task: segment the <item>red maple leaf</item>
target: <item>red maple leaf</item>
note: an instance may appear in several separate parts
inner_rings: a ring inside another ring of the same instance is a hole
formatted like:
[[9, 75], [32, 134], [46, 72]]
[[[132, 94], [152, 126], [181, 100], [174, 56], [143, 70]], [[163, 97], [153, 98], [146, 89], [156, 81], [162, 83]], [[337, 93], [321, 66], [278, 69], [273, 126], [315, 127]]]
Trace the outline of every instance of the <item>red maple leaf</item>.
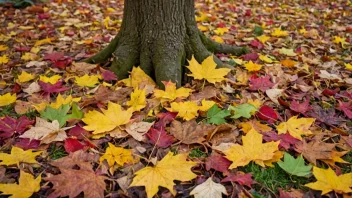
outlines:
[[39, 81], [38, 83], [41, 87], [41, 88], [44, 92], [49, 94], [54, 93], [59, 93], [67, 90], [70, 88], [62, 87], [62, 81], [58, 81], [58, 82], [54, 84], [46, 83], [42, 81]]
[[236, 182], [240, 184], [241, 185], [245, 185], [251, 188], [251, 185], [255, 183], [253, 179], [252, 178], [252, 174], [250, 173], [244, 174], [242, 172], [235, 174], [231, 174], [229, 175], [220, 182]]
[[46, 54], [43, 58], [43, 60], [49, 60], [53, 62], [57, 61], [64, 57], [64, 52], [52, 52], [54, 53]]
[[288, 133], [284, 134], [280, 134], [280, 135], [275, 132], [265, 132], [267, 133], [263, 133], [263, 139], [267, 142], [273, 141], [277, 141], [280, 140], [280, 142], [279, 147], [287, 150], [297, 143], [299, 140], [293, 137]]
[[206, 159], [206, 170], [209, 171], [211, 169], [213, 169], [220, 172], [227, 172], [230, 165], [231, 165], [231, 161], [230, 161], [224, 157], [219, 155], [216, 155], [212, 154], [211, 156]]
[[34, 140], [36, 139], [31, 140], [28, 138], [19, 138], [15, 144], [15, 146], [21, 148], [25, 150], [32, 149], [37, 149], [40, 145], [40, 140]]
[[173, 136], [167, 135], [163, 127], [159, 130], [155, 128], [150, 128], [149, 132], [146, 135], [150, 140], [154, 145], [155, 143], [158, 147], [162, 148], [166, 148], [170, 146], [175, 140], [175, 139]]
[[167, 112], [165, 113], [159, 113], [155, 116], [160, 119], [159, 120], [159, 121], [154, 124], [154, 128], [161, 129], [161, 128], [165, 128], [166, 125], [170, 123], [176, 118], [177, 114], [178, 113], [172, 112]]
[[348, 118], [352, 119], [352, 101], [346, 102], [339, 101], [339, 106], [338, 104], [337, 109], [343, 111]]
[[268, 75], [266, 76], [258, 77], [254, 77], [254, 76], [249, 79], [250, 83], [249, 84], [249, 90], [254, 91], [258, 90], [258, 89], [264, 92], [267, 90], [272, 88], [275, 84], [276, 83], [272, 83], [270, 80], [271, 77]]
[[259, 56], [257, 53], [252, 53], [244, 55], [243, 59], [246, 61], [253, 61], [254, 62], [258, 60]]
[[104, 80], [107, 81], [115, 81], [117, 80], [117, 76], [112, 72], [108, 70], [104, 70], [106, 71], [102, 72], [102, 74], [101, 74]]
[[76, 152], [74, 151], [80, 150], [86, 147], [86, 145], [81, 143], [81, 142], [74, 138], [68, 138], [66, 139], [65, 139], [64, 143], [64, 147], [67, 153]]
[[257, 40], [253, 40], [252, 42], [251, 40], [251, 44], [250, 42], [251, 46], [258, 48], [256, 49], [260, 49], [264, 48], [264, 46], [261, 42]]
[[306, 112], [312, 109], [309, 105], [309, 100], [311, 99], [307, 98], [306, 100], [301, 103], [300, 103], [296, 101], [295, 100], [291, 101], [290, 109], [296, 112], [304, 114]]
[[261, 120], [264, 120], [270, 122], [268, 123], [273, 123], [277, 120], [278, 120], [279, 117], [277, 112], [272, 108], [266, 105], [262, 106], [256, 114]]
[[6, 116], [4, 118], [0, 119], [0, 138], [4, 138], [6, 139], [11, 137], [16, 133], [21, 134], [34, 123], [34, 120], [29, 120], [26, 116], [22, 116], [18, 119], [17, 120], [13, 118]]

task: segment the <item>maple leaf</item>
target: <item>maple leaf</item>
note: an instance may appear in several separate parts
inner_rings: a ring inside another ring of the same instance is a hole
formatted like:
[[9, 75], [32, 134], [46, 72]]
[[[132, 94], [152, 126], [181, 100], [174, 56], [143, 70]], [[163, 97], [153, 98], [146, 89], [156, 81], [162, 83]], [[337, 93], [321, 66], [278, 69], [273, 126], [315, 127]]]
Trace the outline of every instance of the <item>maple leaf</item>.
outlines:
[[288, 153], [285, 153], [284, 156], [284, 161], [279, 161], [278, 164], [280, 167], [288, 173], [292, 175], [294, 175], [302, 177], [309, 176], [311, 173], [312, 166], [310, 165], [305, 165], [302, 155], [299, 155], [296, 159]]
[[164, 131], [164, 127], [160, 127], [159, 129], [154, 128], [150, 128], [149, 132], [147, 133], [146, 134], [146, 135], [150, 140], [154, 145], [155, 143], [158, 147], [162, 148], [166, 148], [170, 146], [175, 140], [175, 138], [173, 136], [167, 135], [165, 129]]
[[249, 71], [251, 72], [254, 71], [259, 71], [262, 67], [262, 65], [257, 64], [252, 62], [252, 61], [247, 62], [249, 63], [244, 64], [245, 68]]
[[64, 140], [64, 147], [66, 152], [69, 153], [76, 152], [74, 151], [80, 150], [86, 147], [85, 146], [85, 145], [81, 143], [81, 142], [76, 139], [72, 138], [68, 138]]
[[99, 83], [99, 79], [101, 78], [101, 75], [90, 75], [86, 74], [83, 76], [79, 77], [75, 77], [75, 82], [78, 86], [83, 87], [95, 87], [95, 85]]
[[275, 123], [273, 122], [277, 121], [278, 117], [279, 117], [277, 112], [272, 108], [266, 105], [265, 105], [263, 106], [262, 106], [256, 114], [261, 120], [264, 120], [269, 122], [270, 123]]
[[236, 174], [231, 174], [227, 175], [227, 177], [220, 181], [223, 182], [236, 182], [240, 184], [240, 185], [244, 185], [250, 187], [248, 188], [252, 188], [251, 185], [256, 183], [252, 178], [252, 174], [250, 173], [243, 174], [245, 173], [238, 171], [237, 170]]
[[62, 81], [58, 81], [54, 84], [47, 83], [40, 81], [38, 83], [43, 91], [50, 94], [53, 93], [59, 93], [67, 90], [70, 88], [62, 87]]
[[170, 108], [165, 108], [169, 111], [174, 112], [178, 112], [177, 116], [182, 118], [187, 121], [188, 121], [198, 116], [198, 112], [199, 108], [197, 104], [197, 103], [191, 101], [187, 101], [185, 102], [172, 102]]
[[343, 49], [345, 44], [346, 45], [347, 44], [346, 39], [346, 38], [341, 37], [337, 36], [334, 36], [334, 38], [333, 42], [336, 44], [341, 44], [341, 45]]
[[277, 141], [280, 140], [280, 142], [279, 146], [281, 149], [281, 147], [287, 150], [292, 146], [299, 142], [299, 140], [293, 137], [288, 133], [278, 135], [276, 132], [266, 132], [264, 133], [263, 134], [263, 139], [267, 142], [273, 141]]
[[6, 93], [8, 94], [0, 95], [0, 107], [2, 106], [6, 106], [15, 102], [16, 102], [16, 94]]
[[271, 34], [272, 36], [277, 37], [283, 37], [288, 36], [289, 32], [288, 34], [288, 31], [284, 31], [280, 29], [282, 28], [274, 28], [274, 30]]
[[158, 187], [161, 186], [166, 188], [175, 196], [176, 193], [173, 187], [174, 185], [174, 180], [184, 181], [188, 181], [194, 179], [197, 175], [192, 172], [190, 169], [198, 163], [186, 160], [188, 155], [189, 154], [178, 154], [174, 156], [172, 152], [169, 152], [161, 161], [157, 162], [156, 166], [152, 167], [146, 167], [136, 172], [132, 182], [130, 186], [145, 186], [147, 195], [148, 198], [152, 198], [158, 191]]
[[[88, 125], [84, 127], [83, 128], [89, 131], [94, 131], [93, 134], [98, 134], [110, 131], [117, 127], [128, 123], [129, 122], [131, 117], [132, 117], [133, 109], [131, 108], [125, 111], [123, 110], [122, 109], [120, 105], [109, 101], [107, 110], [102, 109], [103, 114], [95, 110], [87, 112], [82, 120], [82, 121]], [[99, 120], [99, 122], [96, 121]]]
[[219, 155], [214, 154], [214, 151], [211, 156], [207, 158], [206, 157], [206, 161], [205, 166], [206, 164], [206, 170], [209, 171], [211, 169], [213, 169], [220, 172], [227, 172], [230, 165], [231, 165], [231, 161], [230, 161], [224, 157]]
[[336, 162], [341, 163], [345, 163], [349, 164], [350, 163], [346, 161], [341, 158], [343, 156], [349, 152], [350, 151], [344, 151], [340, 152], [333, 150], [332, 149], [331, 155], [331, 159], [322, 159], [322, 161], [326, 163], [332, 167], [335, 167], [335, 164]]
[[30, 138], [30, 140], [34, 139], [39, 140], [41, 140], [41, 143], [49, 143], [53, 141], [62, 141], [66, 139], [67, 137], [65, 130], [72, 128], [74, 126], [70, 127], [60, 128], [60, 123], [56, 120], [55, 120], [51, 123], [41, 118], [37, 117], [35, 126], [26, 131], [23, 135], [19, 136], [22, 138]]
[[343, 111], [348, 118], [352, 119], [352, 103], [351, 101], [347, 102], [345, 102], [339, 101], [339, 105], [338, 105], [337, 109]]
[[251, 41], [250, 45], [257, 48], [258, 49], [263, 49], [264, 47], [263, 43], [262, 43], [257, 40], [252, 40], [254, 41]]
[[289, 59], [284, 59], [286, 60], [281, 60], [280, 63], [285, 66], [289, 68], [291, 68], [295, 66], [295, 65], [299, 63], [294, 61], [293, 61]]
[[104, 154], [100, 159], [99, 161], [101, 162], [105, 160], [106, 160], [109, 166], [112, 167], [115, 163], [119, 166], [123, 166], [125, 164], [131, 164], [135, 163], [139, 161], [139, 159], [135, 157], [133, 157], [132, 150], [130, 149], [125, 149], [121, 147], [115, 147], [113, 144], [109, 143], [107, 144], [109, 145], [107, 148]]
[[200, 111], [207, 111], [216, 104], [214, 101], [210, 101], [203, 99], [201, 102], [201, 106], [199, 108]]
[[334, 108], [330, 108], [324, 109], [322, 107], [318, 105], [312, 105], [312, 110], [311, 110], [307, 112], [307, 116], [312, 117], [317, 119], [317, 121], [322, 122], [329, 125], [338, 125], [345, 120], [340, 117], [336, 116], [336, 113]]
[[35, 159], [36, 157], [42, 153], [42, 151], [33, 152], [33, 150], [28, 150], [24, 151], [23, 149], [13, 146], [10, 154], [4, 153], [0, 153], [0, 158], [1, 160], [0, 165], [7, 165], [5, 166], [14, 165], [16, 164], [19, 168], [19, 164], [22, 163], [38, 164], [38, 163]]
[[270, 37], [265, 35], [261, 35], [261, 36], [256, 37], [261, 43], [265, 44], [270, 38]]
[[306, 186], [312, 189], [322, 191], [322, 195], [326, 194], [329, 192], [334, 191], [338, 193], [347, 193], [352, 192], [352, 189], [349, 187], [352, 187], [352, 173], [348, 173], [337, 176], [335, 172], [329, 167], [328, 169], [319, 168], [314, 166], [313, 169], [313, 174], [317, 180], [316, 182], [309, 183], [304, 186]]
[[124, 79], [118, 82], [122, 82], [127, 86], [135, 88], [140, 86], [141, 85], [145, 85], [149, 84], [152, 85], [156, 85], [152, 78], [151, 78], [139, 67], [133, 67], [129, 77], [128, 79]]
[[278, 151], [278, 146], [281, 141], [265, 143], [262, 143], [262, 135], [253, 129], [247, 133], [246, 136], [242, 136], [243, 145], [236, 144], [229, 148], [228, 150], [224, 151], [225, 157], [233, 162], [229, 168], [231, 169], [235, 168], [239, 166], [246, 166], [249, 162], [253, 161], [260, 166], [264, 167], [264, 161], [269, 160], [273, 158], [276, 151]]
[[247, 54], [243, 56], [243, 59], [246, 61], [251, 61], [256, 62], [258, 60], [259, 56], [257, 53], [249, 53], [251, 54]]
[[234, 111], [234, 115], [231, 118], [237, 119], [241, 117], [248, 118], [250, 118], [252, 114], [256, 112], [258, 109], [254, 106], [252, 104], [246, 103], [245, 104], [241, 104], [237, 106], [230, 106], [229, 109], [230, 110]]
[[305, 141], [303, 141], [296, 143], [296, 147], [295, 149], [297, 152], [302, 154], [304, 158], [315, 165], [316, 165], [316, 160], [328, 159], [332, 159], [332, 152], [335, 146], [335, 144], [328, 144], [323, 142], [319, 142], [315, 140], [308, 143]]
[[352, 71], [352, 64], [350, 63], [344, 63], [345, 69], [350, 70], [348, 71]]
[[134, 91], [131, 94], [130, 99], [131, 100], [127, 101], [127, 105], [133, 109], [133, 111], [139, 111], [145, 107], [147, 103], [146, 102], [146, 93], [145, 89], [139, 89], [137, 86]]
[[44, 118], [51, 121], [57, 120], [59, 122], [60, 126], [61, 127], [65, 125], [67, 120], [72, 119], [81, 119], [83, 116], [83, 112], [81, 112], [78, 106], [74, 103], [72, 106], [72, 112], [71, 114], [67, 114], [68, 112], [71, 108], [69, 104], [65, 104], [56, 109], [51, 107], [52, 106], [48, 106], [44, 111], [40, 112], [42, 118]]
[[1, 56], [0, 57], [0, 64], [4, 64], [8, 63], [9, 60], [7, 56], [5, 55]]
[[135, 139], [138, 141], [142, 141], [146, 138], [144, 138], [144, 134], [146, 134], [152, 126], [153, 126], [154, 122], [151, 123], [147, 122], [132, 122], [134, 123], [130, 123], [126, 124], [125, 130], [126, 130], [128, 134], [129, 134]]
[[2, 45], [0, 45], [0, 53], [2, 51], [6, 51], [8, 48], [8, 46]]
[[46, 54], [43, 58], [43, 60], [49, 60], [53, 62], [57, 61], [63, 58], [64, 56], [64, 52], [51, 52], [53, 53]]
[[13, 136], [13, 134], [18, 133], [16, 134], [21, 134], [35, 122], [33, 120], [29, 120], [26, 116], [22, 116], [18, 119], [17, 120], [13, 118], [6, 116], [4, 118], [0, 119], [0, 132], [4, 132], [2, 133], [0, 133], [0, 137], [5, 139]]
[[238, 124], [238, 127], [241, 128], [244, 133], [247, 133], [253, 128], [257, 131], [261, 133], [268, 132], [269, 132], [273, 129], [272, 128], [264, 124], [261, 124], [259, 121], [255, 120], [251, 120], [246, 122], [240, 122], [242, 123]]
[[168, 112], [164, 113], [159, 113], [155, 116], [159, 119], [154, 125], [155, 128], [159, 128], [164, 127], [168, 124], [172, 122], [176, 118], [177, 114], [178, 113], [171, 112]]
[[162, 82], [165, 86], [165, 91], [156, 89], [157, 90], [153, 90], [154, 94], [155, 97], [159, 99], [160, 99], [161, 103], [167, 102], [171, 102], [175, 100], [177, 98], [184, 99], [188, 97], [193, 90], [191, 89], [186, 88], [182, 87], [178, 89], [176, 89], [176, 84], [170, 81], [162, 81]]
[[223, 197], [222, 194], [227, 195], [227, 193], [226, 188], [222, 185], [218, 183], [213, 182], [212, 178], [210, 177], [203, 183], [195, 187], [190, 193], [190, 195], [194, 195], [195, 198], [221, 198]]
[[267, 56], [263, 55], [261, 55], [260, 54], [259, 59], [265, 62], [266, 63], [273, 63], [273, 60]]
[[35, 180], [33, 176], [34, 175], [32, 175], [21, 170], [18, 184], [12, 183], [4, 184], [0, 184], [0, 191], [2, 192], [0, 195], [12, 195], [11, 198], [22, 198], [31, 197], [34, 192], [38, 192], [40, 189], [41, 175], [39, 175]]
[[50, 77], [45, 76], [41, 75], [39, 79], [41, 81], [47, 83], [53, 84], [53, 85], [57, 83], [62, 77], [63, 76], [58, 75], [54, 75]]
[[293, 137], [298, 139], [301, 140], [302, 140], [302, 135], [311, 135], [313, 134], [309, 129], [315, 120], [314, 118], [297, 118], [297, 116], [292, 116], [287, 122], [283, 122], [279, 124], [276, 128], [277, 129], [279, 134], [284, 134], [287, 132]]
[[196, 59], [192, 55], [192, 59], [188, 61], [190, 65], [186, 67], [191, 71], [192, 74], [188, 74], [188, 76], [191, 76], [195, 78], [193, 79], [200, 80], [204, 79], [213, 84], [217, 82], [220, 82], [226, 79], [223, 77], [226, 76], [231, 70], [232, 69], [224, 68], [216, 69], [216, 64], [213, 59], [212, 55], [208, 57], [200, 64], [198, 63]]
[[230, 111], [225, 109], [226, 110], [222, 110], [215, 104], [208, 110], [207, 115], [207, 123], [211, 124], [215, 124], [218, 125], [226, 123], [225, 117], [229, 116], [231, 115]]
[[185, 144], [201, 143], [205, 140], [204, 136], [205, 136], [210, 132], [211, 132], [216, 128], [213, 126], [206, 125], [202, 123], [198, 124], [195, 120], [192, 120], [182, 123], [176, 120], [174, 120], [171, 124], [170, 130], [170, 134], [172, 135]]
[[311, 99], [307, 98], [306, 100], [301, 103], [300, 103], [294, 100], [292, 102], [291, 100], [290, 109], [296, 112], [304, 114], [306, 112], [312, 109], [309, 105], [309, 100]]
[[18, 82], [21, 83], [27, 82], [34, 79], [35, 77], [35, 76], [31, 74], [24, 71], [21, 71], [23, 72], [19, 75], [18, 75], [17, 79], [18, 77]]
[[249, 90], [254, 91], [258, 90], [258, 89], [264, 92], [267, 90], [272, 88], [275, 84], [270, 81], [271, 76], [267, 75], [268, 76], [263, 76], [256, 78], [257, 77], [252, 77], [248, 80], [250, 81], [249, 86]]
[[215, 33], [220, 36], [225, 35], [223, 34], [229, 32], [229, 29], [225, 27], [220, 27], [216, 29], [215, 28], [214, 33]]
[[296, 56], [297, 54], [292, 50], [294, 49], [281, 48], [279, 51], [279, 53], [287, 56]]

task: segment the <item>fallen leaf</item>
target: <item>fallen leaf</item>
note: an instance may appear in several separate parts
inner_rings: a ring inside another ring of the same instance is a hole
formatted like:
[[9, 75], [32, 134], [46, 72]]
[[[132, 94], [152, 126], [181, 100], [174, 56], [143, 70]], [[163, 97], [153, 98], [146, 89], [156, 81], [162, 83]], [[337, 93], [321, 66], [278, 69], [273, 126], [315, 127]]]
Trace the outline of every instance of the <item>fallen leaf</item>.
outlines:
[[150, 122], [135, 122], [127, 124], [125, 129], [127, 132], [129, 134], [135, 139], [138, 141], [142, 141], [144, 139], [144, 135], [148, 132], [151, 127], [153, 126], [154, 122], [148, 123]]
[[230, 106], [229, 109], [230, 110], [234, 111], [234, 115], [230, 118], [237, 119], [243, 117], [249, 119], [253, 113], [254, 114], [258, 109], [256, 107], [251, 104], [247, 103], [243, 104], [241, 104], [237, 106]]
[[175, 140], [176, 139], [172, 136], [166, 134], [166, 131], [165, 131], [163, 126], [162, 126], [158, 129], [154, 128], [150, 128], [150, 129], [148, 133], [146, 133], [146, 135], [150, 140], [151, 142], [161, 148], [166, 148], [170, 146]]
[[257, 64], [252, 62], [252, 61], [247, 62], [249, 63], [244, 64], [245, 68], [249, 71], [251, 72], [255, 71], [259, 71], [262, 67], [262, 65]]
[[317, 164], [316, 160], [328, 159], [332, 159], [332, 150], [334, 149], [335, 145], [322, 142], [319, 142], [315, 140], [308, 143], [305, 141], [298, 142], [295, 149], [297, 152], [302, 154], [304, 158], [315, 165]]
[[302, 155], [299, 155], [296, 159], [288, 153], [285, 153], [284, 156], [284, 161], [279, 161], [278, 164], [281, 168], [291, 175], [295, 175], [301, 177], [305, 177], [310, 175], [311, 173], [312, 166], [310, 165], [305, 165]]
[[8, 94], [0, 95], [0, 107], [2, 106], [6, 106], [15, 102], [16, 102], [16, 94], [6, 93]]
[[170, 108], [165, 108], [169, 111], [174, 112], [178, 112], [177, 116], [182, 118], [187, 121], [188, 121], [198, 116], [198, 112], [199, 108], [197, 104], [197, 103], [191, 101], [187, 101], [185, 102], [172, 102]]
[[279, 134], [284, 134], [288, 132], [291, 136], [300, 140], [302, 140], [302, 135], [308, 136], [313, 134], [309, 129], [314, 122], [316, 120], [313, 118], [297, 118], [297, 116], [292, 116], [287, 122], [283, 122], [279, 124], [276, 128], [277, 129]]
[[32, 175], [21, 170], [19, 179], [18, 184], [14, 183], [2, 184], [0, 184], [0, 191], [2, 192], [0, 195], [13, 195], [9, 197], [16, 198], [22, 198], [31, 197], [33, 193], [38, 192], [40, 189], [41, 175], [39, 175], [35, 180], [33, 176], [34, 175]]
[[205, 142], [205, 137], [209, 132], [213, 131], [215, 127], [210, 125], [206, 125], [202, 123], [198, 124], [194, 119], [189, 121], [182, 123], [176, 120], [174, 120], [171, 124], [170, 130], [170, 134], [172, 135], [182, 142], [182, 143], [187, 144], [199, 143], [200, 145], [204, 140]]
[[230, 165], [231, 165], [231, 161], [230, 161], [224, 157], [220, 155], [214, 154], [214, 151], [211, 156], [207, 158], [206, 159], [205, 166], [206, 164], [206, 170], [209, 171], [210, 169], [214, 169], [215, 170], [223, 173], [227, 172]]
[[12, 137], [15, 133], [20, 134], [21, 134], [35, 122], [33, 120], [29, 120], [26, 116], [22, 116], [16, 120], [16, 119], [6, 116], [4, 118], [0, 119], [0, 137], [5, 139], [8, 138]]
[[139, 161], [139, 158], [134, 156], [133, 157], [132, 150], [130, 149], [125, 149], [121, 147], [115, 147], [113, 144], [109, 143], [107, 144], [109, 145], [107, 148], [104, 154], [100, 159], [99, 161], [101, 162], [105, 160], [106, 160], [110, 167], [114, 166], [115, 164], [115, 163], [119, 166], [124, 166], [124, 164], [131, 164], [135, 163]]
[[131, 92], [130, 100], [126, 103], [129, 107], [133, 109], [133, 111], [140, 111], [142, 109], [146, 106], [146, 93], [145, 89], [139, 89], [137, 86], [137, 89], [136, 87], [132, 93]]
[[271, 77], [268, 74], [267, 76], [257, 77], [259, 78], [253, 77], [252, 76], [249, 80], [249, 90], [253, 91], [262, 90], [260, 91], [265, 92], [267, 90], [272, 88], [275, 84], [276, 83], [272, 83], [270, 80]]
[[220, 125], [226, 123], [225, 117], [226, 119], [226, 117], [231, 115], [230, 111], [225, 109], [223, 110], [222, 110], [215, 104], [208, 110], [207, 115], [207, 123], [212, 124]]
[[222, 194], [227, 195], [227, 193], [226, 188], [222, 185], [218, 183], [213, 182], [212, 178], [210, 177], [203, 183], [195, 187], [190, 193], [190, 195], [192, 195], [196, 198], [221, 198], [223, 197]]
[[0, 165], [4, 165], [8, 166], [10, 165], [14, 165], [16, 164], [19, 168], [19, 164], [21, 163], [38, 164], [38, 163], [35, 159], [36, 157], [42, 153], [42, 151], [33, 152], [33, 150], [28, 150], [24, 151], [23, 149], [13, 146], [10, 154], [4, 153], [0, 153], [0, 158], [1, 160]]
[[165, 91], [156, 89], [157, 90], [153, 90], [154, 94], [155, 97], [159, 99], [160, 99], [161, 103], [167, 102], [171, 102], [173, 101], [177, 98], [184, 99], [188, 97], [193, 90], [191, 89], [186, 88], [182, 87], [178, 89], [176, 89], [176, 84], [170, 81], [163, 81], [163, 83], [165, 86]]

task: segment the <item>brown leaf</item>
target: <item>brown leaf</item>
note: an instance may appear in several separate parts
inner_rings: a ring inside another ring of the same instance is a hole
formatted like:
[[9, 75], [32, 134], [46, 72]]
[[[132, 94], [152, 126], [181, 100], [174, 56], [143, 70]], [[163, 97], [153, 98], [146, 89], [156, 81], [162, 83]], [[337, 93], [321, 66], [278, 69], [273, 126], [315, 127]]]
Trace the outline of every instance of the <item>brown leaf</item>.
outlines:
[[51, 165], [58, 167], [60, 170], [63, 169], [70, 169], [77, 165], [78, 166], [79, 166], [81, 170], [85, 170], [88, 171], [92, 169], [91, 161], [92, 162], [98, 162], [100, 157], [98, 154], [89, 153], [85, 152], [82, 150], [78, 150], [78, 151], [70, 153], [70, 155], [51, 162]]
[[332, 150], [334, 149], [335, 145], [336, 144], [330, 144], [323, 142], [319, 142], [315, 140], [308, 143], [305, 141], [298, 142], [296, 145], [296, 149], [295, 150], [303, 155], [304, 158], [315, 165], [316, 165], [316, 160], [327, 159], [332, 159]]
[[127, 101], [127, 97], [131, 94], [132, 90], [133, 89], [129, 87], [118, 89], [120, 90], [112, 90], [104, 86], [99, 86], [98, 90], [95, 92], [94, 96], [95, 100], [104, 103], [106, 103], [110, 101], [113, 102], [120, 102]]
[[214, 131], [215, 126], [211, 125], [206, 125], [202, 123], [198, 124], [195, 120], [192, 120], [182, 123], [176, 120], [175, 120], [171, 123], [170, 132], [171, 134], [183, 143], [186, 144], [200, 143], [201, 144], [205, 140], [204, 136], [205, 136], [210, 132]]
[[216, 97], [216, 96], [219, 91], [219, 90], [212, 86], [205, 86], [203, 90], [197, 93], [195, 93], [190, 96], [190, 100], [193, 101], [200, 101], [204, 99], [209, 99], [215, 97]]

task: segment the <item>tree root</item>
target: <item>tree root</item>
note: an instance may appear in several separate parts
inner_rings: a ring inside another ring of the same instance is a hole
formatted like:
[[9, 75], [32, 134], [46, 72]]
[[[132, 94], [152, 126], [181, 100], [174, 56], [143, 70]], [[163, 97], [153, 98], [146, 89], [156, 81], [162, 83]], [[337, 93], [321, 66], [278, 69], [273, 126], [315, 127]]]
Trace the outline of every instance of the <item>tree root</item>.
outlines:
[[93, 64], [98, 64], [102, 63], [107, 62], [110, 57], [111, 57], [113, 53], [116, 49], [119, 41], [119, 35], [120, 34], [116, 35], [114, 39], [112, 40], [108, 46], [107, 46], [102, 50], [93, 56], [83, 61], [85, 62]]

